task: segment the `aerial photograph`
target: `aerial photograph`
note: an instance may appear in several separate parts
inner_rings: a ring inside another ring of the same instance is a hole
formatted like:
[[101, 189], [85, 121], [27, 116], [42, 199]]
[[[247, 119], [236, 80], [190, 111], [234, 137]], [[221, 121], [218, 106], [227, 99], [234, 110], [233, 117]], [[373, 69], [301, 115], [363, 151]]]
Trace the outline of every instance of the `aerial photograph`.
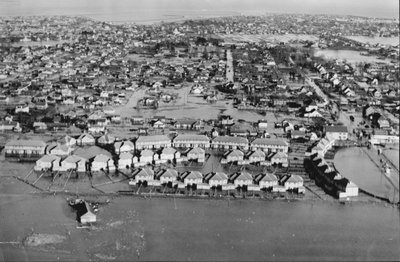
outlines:
[[39, 0], [0, 0], [0, 261], [400, 261], [399, 131], [400, 127], [400, 29], [398, 0]]

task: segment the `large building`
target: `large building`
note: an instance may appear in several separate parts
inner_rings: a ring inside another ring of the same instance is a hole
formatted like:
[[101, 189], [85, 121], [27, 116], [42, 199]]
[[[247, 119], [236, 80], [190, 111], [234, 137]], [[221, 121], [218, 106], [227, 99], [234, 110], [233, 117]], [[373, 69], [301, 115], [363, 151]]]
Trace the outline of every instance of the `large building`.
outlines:
[[228, 150], [239, 149], [248, 150], [249, 144], [248, 140], [247, 139], [242, 137], [226, 136], [218, 136], [212, 140], [211, 147], [214, 149], [221, 149]]
[[325, 136], [330, 140], [347, 140], [348, 138], [348, 130], [346, 126], [325, 126]]
[[191, 148], [196, 147], [205, 148], [209, 148], [210, 146], [210, 140], [207, 136], [203, 135], [197, 135], [193, 134], [193, 135], [182, 134], [177, 136], [173, 139], [173, 145], [174, 147], [183, 148]]
[[33, 160], [35, 161], [42, 157], [45, 154], [46, 144], [45, 142], [38, 140], [15, 140], [11, 141], [6, 144], [4, 149], [6, 158], [14, 158], [20, 160]]
[[273, 152], [282, 152], [287, 153], [289, 148], [289, 144], [286, 141], [278, 139], [264, 138], [256, 138], [251, 144], [251, 150], [259, 150], [270, 153]]
[[135, 146], [136, 150], [149, 149], [158, 149], [160, 148], [171, 147], [171, 140], [168, 136], [164, 135], [154, 135], [150, 136], [139, 136], [135, 142]]

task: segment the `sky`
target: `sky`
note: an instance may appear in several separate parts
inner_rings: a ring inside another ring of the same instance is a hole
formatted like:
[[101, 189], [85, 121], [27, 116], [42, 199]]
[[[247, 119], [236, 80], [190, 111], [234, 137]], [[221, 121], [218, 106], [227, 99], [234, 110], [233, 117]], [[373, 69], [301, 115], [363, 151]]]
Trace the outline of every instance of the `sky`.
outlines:
[[253, 11], [281, 13], [298, 13], [321, 14], [356, 15], [362, 16], [392, 18], [399, 18], [399, 0], [63, 0], [0, 0], [0, 16], [29, 14], [33, 15], [48, 14], [57, 14], [64, 13], [72, 15], [82, 12], [118, 12], [130, 10], [139, 10], [143, 9], [150, 10], [189, 10], [193, 11], [204, 10], [210, 10], [233, 11], [242, 12]]

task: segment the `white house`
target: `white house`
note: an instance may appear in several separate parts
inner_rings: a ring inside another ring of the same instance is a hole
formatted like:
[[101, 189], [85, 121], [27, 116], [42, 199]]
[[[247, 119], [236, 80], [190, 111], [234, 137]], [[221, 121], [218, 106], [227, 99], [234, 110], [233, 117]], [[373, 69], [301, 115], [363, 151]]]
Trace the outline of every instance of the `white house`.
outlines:
[[114, 143], [116, 139], [115, 137], [109, 134], [104, 134], [103, 136], [99, 137], [97, 141], [99, 145], [110, 145]]
[[190, 185], [196, 184], [201, 184], [203, 180], [203, 175], [198, 171], [188, 171], [184, 173], [183, 173], [181, 177], [181, 181], [182, 179], [185, 186]]
[[288, 155], [286, 153], [282, 152], [276, 152], [278, 153], [274, 153], [272, 157], [270, 158], [271, 164], [282, 164], [283, 167], [287, 167], [288, 165]]
[[40, 158], [40, 159], [36, 161], [36, 166], [35, 164], [34, 170], [38, 171], [47, 170], [52, 170], [54, 171], [59, 170], [61, 157], [54, 155], [45, 155]]
[[73, 152], [74, 148], [66, 144], [54, 143], [56, 144], [52, 144], [48, 145], [46, 149], [47, 153], [48, 154], [62, 156], [67, 156], [71, 154]]
[[80, 135], [77, 140], [77, 145], [82, 146], [89, 145], [93, 145], [95, 144], [95, 140], [93, 136], [89, 134], [85, 133], [81, 135]]
[[265, 162], [266, 156], [264, 152], [260, 150], [256, 150], [251, 152], [250, 153], [248, 156], [249, 163]]
[[68, 135], [67, 135], [63, 137], [59, 140], [57, 141], [61, 144], [64, 144], [69, 146], [72, 147], [76, 146], [77, 142], [78, 141], [74, 138]]
[[139, 157], [140, 163], [145, 164], [151, 164], [153, 162], [154, 158], [154, 152], [150, 150], [144, 150], [140, 152], [140, 159]]
[[325, 126], [325, 133], [326, 137], [330, 140], [347, 140], [348, 138], [348, 130], [346, 126]]
[[29, 105], [17, 105], [15, 109], [15, 113], [29, 113], [30, 107], [29, 109]]
[[[244, 153], [241, 151], [237, 149], [229, 151], [224, 154], [224, 158], [226, 161], [226, 163], [234, 162], [238, 162], [243, 160], [244, 158]], [[223, 162], [225, 162], [224, 160]]]
[[102, 170], [107, 171], [114, 171], [115, 169], [115, 167], [113, 159], [109, 156], [103, 154], [99, 154], [94, 158], [92, 163], [91, 164], [91, 171], [98, 171]]
[[264, 174], [261, 174], [257, 176], [255, 180], [259, 184], [260, 188], [273, 188], [274, 186], [278, 185], [278, 181], [277, 177], [274, 174], [268, 173]]
[[86, 167], [87, 159], [84, 158], [76, 155], [71, 155], [61, 161], [60, 171], [77, 170], [75, 171], [82, 172], [86, 172]]
[[187, 153], [187, 159], [190, 160], [197, 160], [199, 162], [204, 162], [205, 160], [205, 150], [201, 148], [197, 147], [193, 148]]
[[211, 187], [224, 186], [224, 185], [228, 184], [228, 177], [225, 173], [221, 172], [217, 172], [215, 173], [210, 173], [206, 175], [205, 179]]
[[142, 181], [140, 182], [148, 181], [146, 182], [154, 180], [154, 171], [152, 169], [148, 168], [142, 168], [135, 176], [135, 181], [137, 182]]
[[161, 184], [165, 184], [170, 182], [172, 183], [176, 181], [178, 177], [178, 172], [176, 170], [172, 169], [167, 169], [160, 172], [158, 178], [160, 180]]
[[120, 154], [119, 153], [118, 165], [118, 169], [124, 169], [128, 168], [129, 169], [132, 165], [133, 163], [132, 158], [133, 160], [133, 155], [129, 152], [125, 152]]
[[253, 178], [251, 174], [247, 172], [243, 171], [238, 173], [237, 173], [233, 175], [231, 179], [232, 179], [235, 186], [235, 187], [247, 186], [253, 184]]
[[160, 154], [160, 160], [164, 160], [169, 161], [177, 160], [179, 159], [181, 155], [180, 152], [173, 148], [164, 148]]
[[135, 148], [134, 144], [130, 141], [128, 140], [126, 141], [119, 141], [114, 143], [114, 150], [116, 154], [120, 154], [126, 152], [133, 152]]
[[288, 175], [290, 176], [285, 176], [281, 181], [281, 182], [284, 186], [286, 190], [293, 189], [297, 189], [303, 186], [303, 179], [301, 176], [297, 175]]

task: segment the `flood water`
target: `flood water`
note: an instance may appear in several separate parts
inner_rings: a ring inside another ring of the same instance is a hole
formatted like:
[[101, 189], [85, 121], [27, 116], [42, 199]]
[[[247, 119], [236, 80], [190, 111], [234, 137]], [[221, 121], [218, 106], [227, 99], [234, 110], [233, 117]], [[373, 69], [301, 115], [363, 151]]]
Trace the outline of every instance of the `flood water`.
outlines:
[[397, 144], [398, 145], [390, 146], [390, 148], [386, 149], [383, 150], [383, 154], [399, 169], [400, 168], [399, 161], [400, 163], [399, 152], [399, 145]]
[[319, 57], [323, 57], [327, 59], [334, 59], [345, 60], [349, 63], [354, 65], [354, 64], [362, 62], [371, 63], [384, 63], [388, 64], [391, 63], [390, 59], [386, 59], [382, 60], [374, 56], [364, 56], [360, 54], [360, 51], [350, 50], [340, 50], [320, 49], [316, 49], [314, 53], [314, 56]]
[[357, 204], [341, 205], [337, 203], [265, 201], [234, 200], [229, 202], [225, 200], [143, 199], [124, 197], [113, 199], [112, 203], [100, 209], [97, 228], [92, 230], [76, 229], [73, 214], [63, 198], [58, 196], [37, 197], [27, 196], [2, 196], [0, 202], [2, 211], [6, 211], [9, 215], [2, 218], [0, 230], [2, 241], [16, 241], [31, 233], [48, 233], [68, 236], [66, 241], [54, 250], [41, 250], [37, 248], [6, 245], [2, 245], [0, 257], [6, 261], [13, 260], [83, 260], [104, 258], [120, 260], [238, 260], [315, 260], [400, 260], [400, 240], [399, 209], [391, 207]]
[[209, 103], [201, 97], [196, 97], [189, 94], [190, 88], [189, 85], [180, 89], [165, 90], [166, 92], [177, 93], [179, 94], [179, 98], [175, 102], [165, 103], [160, 103], [158, 110], [146, 109], [138, 109], [136, 108], [138, 100], [146, 96], [146, 89], [140, 89], [131, 94], [126, 104], [115, 109], [116, 113], [121, 115], [121, 117], [130, 117], [139, 115], [148, 118], [155, 116], [163, 116], [176, 119], [183, 118], [190, 118], [207, 120], [210, 119], [216, 119], [219, 113], [224, 112], [222, 113], [230, 115], [237, 120], [242, 119], [248, 121], [257, 121], [261, 119], [266, 119], [271, 123], [278, 121], [275, 115], [269, 112], [264, 116], [252, 111], [239, 110], [233, 107], [231, 100], [219, 100], [213, 104]]
[[388, 46], [390, 45], [393, 46], [398, 46], [400, 41], [398, 37], [375, 37], [357, 36], [344, 36], [347, 38], [364, 43], [368, 43], [373, 45], [376, 44], [380, 44]]
[[[396, 199], [398, 202], [398, 175], [394, 171], [390, 178], [394, 182], [394, 186], [382, 172], [381, 168], [374, 164], [368, 156], [364, 149], [356, 147], [354, 148], [348, 148], [339, 150], [336, 154], [334, 160], [335, 166], [342, 175], [352, 181], [361, 188], [374, 194], [387, 198], [391, 200]], [[373, 156], [377, 153], [373, 151], [369, 151], [370, 155]]]

